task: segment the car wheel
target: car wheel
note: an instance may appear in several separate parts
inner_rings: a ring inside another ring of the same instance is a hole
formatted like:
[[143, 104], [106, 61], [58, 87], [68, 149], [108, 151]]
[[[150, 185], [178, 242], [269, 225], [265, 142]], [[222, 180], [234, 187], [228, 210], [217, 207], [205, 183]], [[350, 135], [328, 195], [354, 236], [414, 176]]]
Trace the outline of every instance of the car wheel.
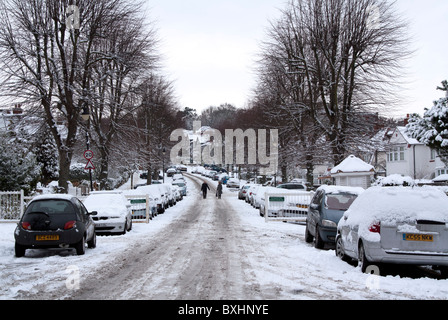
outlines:
[[96, 232], [94, 232], [94, 233], [91, 240], [87, 242], [88, 248], [96, 248]]
[[308, 223], [306, 224], [305, 235], [305, 242], [308, 243], [312, 243], [314, 237], [313, 237], [309, 231]]
[[77, 255], [84, 255], [85, 253], [85, 245], [86, 241], [85, 240], [85, 236], [83, 236], [81, 240], [74, 246], [76, 251]]
[[315, 248], [319, 249], [323, 249], [325, 244], [325, 243], [321, 237], [319, 231], [318, 227], [316, 224], [315, 237]]
[[19, 257], [23, 257], [25, 254], [26, 248], [23, 246], [17, 243], [15, 243], [15, 256], [19, 258]]
[[358, 266], [360, 266], [363, 273], [365, 273], [367, 269], [371, 264], [369, 260], [367, 258], [365, 254], [365, 250], [362, 241], [359, 245], [358, 258]]
[[131, 231], [132, 229], [132, 219], [129, 223], [129, 226], [128, 231]]
[[343, 245], [342, 237], [338, 236], [336, 240], [336, 246], [335, 250], [336, 256], [340, 258], [340, 259], [344, 261], [348, 261], [349, 259], [349, 258], [345, 253]]

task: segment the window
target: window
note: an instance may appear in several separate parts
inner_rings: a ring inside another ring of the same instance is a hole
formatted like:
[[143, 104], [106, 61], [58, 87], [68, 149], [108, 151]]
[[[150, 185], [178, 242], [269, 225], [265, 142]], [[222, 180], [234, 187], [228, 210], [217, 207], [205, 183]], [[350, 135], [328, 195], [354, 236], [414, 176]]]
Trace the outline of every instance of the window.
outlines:
[[436, 150], [435, 149], [431, 149], [431, 154], [430, 159], [431, 161], [435, 161], [438, 155]]
[[405, 159], [405, 147], [392, 147], [389, 152], [388, 156], [388, 160], [389, 162], [393, 162], [404, 161]]

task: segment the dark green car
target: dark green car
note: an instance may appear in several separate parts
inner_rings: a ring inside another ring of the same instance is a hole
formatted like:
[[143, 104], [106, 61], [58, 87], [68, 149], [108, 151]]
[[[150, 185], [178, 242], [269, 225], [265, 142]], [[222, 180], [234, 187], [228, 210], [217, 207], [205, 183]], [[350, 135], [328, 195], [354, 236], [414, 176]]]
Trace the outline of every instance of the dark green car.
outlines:
[[320, 249], [324, 248], [325, 244], [334, 244], [337, 233], [337, 225], [345, 212], [359, 195], [364, 192], [363, 188], [354, 187], [332, 186], [321, 186], [316, 192], [311, 202], [308, 212], [305, 234], [305, 241], [309, 244], [315, 240], [315, 247]]

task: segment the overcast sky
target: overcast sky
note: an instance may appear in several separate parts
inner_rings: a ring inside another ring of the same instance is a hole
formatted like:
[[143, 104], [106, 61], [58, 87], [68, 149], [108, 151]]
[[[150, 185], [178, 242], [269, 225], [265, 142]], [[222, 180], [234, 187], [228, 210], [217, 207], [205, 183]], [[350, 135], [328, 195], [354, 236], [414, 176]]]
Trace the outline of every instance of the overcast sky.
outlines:
[[[245, 106], [255, 85], [254, 65], [259, 49], [260, 42], [264, 40], [269, 23], [279, 16], [279, 10], [285, 7], [286, 0], [148, 0], [149, 17], [156, 20], [156, 26], [161, 41], [160, 50], [164, 58], [163, 63], [169, 79], [173, 80], [181, 108], [190, 107], [200, 111], [210, 106], [217, 106], [224, 103], [229, 103], [239, 107]], [[416, 52], [406, 67], [409, 84], [402, 105], [402, 110], [395, 110], [392, 116], [404, 116], [408, 113], [416, 112], [422, 114], [425, 107], [431, 107], [434, 100], [444, 95], [435, 90], [442, 80], [448, 79], [448, 0], [397, 0], [397, 9], [411, 22], [409, 31], [413, 38]]]

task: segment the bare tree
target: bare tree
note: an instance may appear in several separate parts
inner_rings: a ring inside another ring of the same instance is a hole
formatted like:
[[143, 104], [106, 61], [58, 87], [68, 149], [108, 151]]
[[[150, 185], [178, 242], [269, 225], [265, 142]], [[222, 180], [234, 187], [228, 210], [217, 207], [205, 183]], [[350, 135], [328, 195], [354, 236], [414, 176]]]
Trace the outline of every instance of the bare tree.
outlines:
[[[290, 82], [286, 87], [299, 89], [296, 94], [290, 95], [289, 107], [291, 115], [308, 115], [312, 120], [314, 126], [324, 133], [330, 146], [334, 164], [340, 163], [345, 157], [355, 130], [362, 129], [360, 118], [367, 113], [380, 110], [382, 106], [388, 106], [393, 102], [391, 93], [398, 81], [403, 60], [410, 54], [408, 47], [409, 42], [406, 36], [407, 24], [394, 12], [394, 4], [384, 0], [292, 0], [278, 22], [272, 25], [270, 35], [270, 53], [283, 67], [285, 75], [282, 79]], [[295, 112], [290, 106], [295, 106]]]
[[2, 94], [33, 108], [36, 114], [42, 114], [47, 123], [58, 149], [59, 159], [59, 186], [67, 192], [68, 186], [69, 170], [77, 135], [81, 112], [88, 106], [91, 86], [92, 65], [98, 57], [93, 50], [96, 41], [101, 38], [103, 32], [114, 25], [116, 14], [122, 8], [123, 0], [79, 0], [75, 2], [70, 0], [4, 0], [0, 5], [0, 60], [3, 77]]
[[103, 31], [101, 39], [95, 43], [94, 49], [97, 58], [92, 65], [89, 105], [93, 130], [92, 139], [99, 152], [100, 160], [99, 180], [101, 189], [105, 188], [109, 172], [110, 156], [113, 142], [124, 132], [129, 130], [126, 120], [129, 114], [135, 112], [137, 108], [134, 102], [139, 94], [137, 90], [150, 72], [156, 68], [159, 59], [156, 51], [157, 39], [154, 29], [144, 23], [144, 17], [140, 17], [141, 5], [134, 5], [123, 8], [109, 29]]

